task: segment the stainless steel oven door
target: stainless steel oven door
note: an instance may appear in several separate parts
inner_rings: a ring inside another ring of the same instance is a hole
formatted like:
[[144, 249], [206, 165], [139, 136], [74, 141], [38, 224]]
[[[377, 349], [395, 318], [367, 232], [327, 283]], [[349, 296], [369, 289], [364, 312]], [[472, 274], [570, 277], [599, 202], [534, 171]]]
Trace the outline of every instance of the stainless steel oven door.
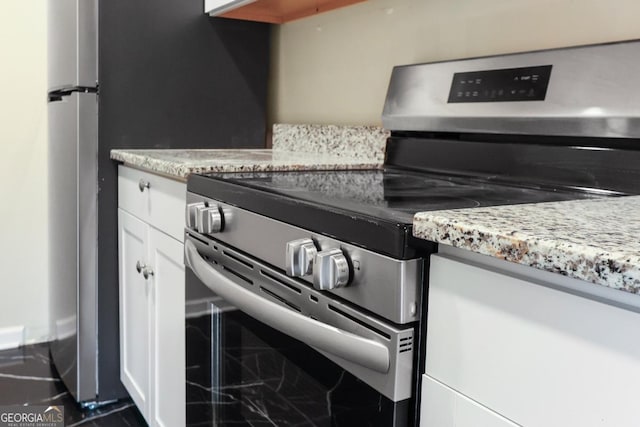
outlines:
[[414, 325], [394, 326], [337, 299], [333, 295], [317, 291], [310, 286], [215, 240], [189, 232], [185, 241], [185, 260], [187, 279], [186, 326], [187, 354], [187, 425], [361, 426], [412, 426], [412, 382]]

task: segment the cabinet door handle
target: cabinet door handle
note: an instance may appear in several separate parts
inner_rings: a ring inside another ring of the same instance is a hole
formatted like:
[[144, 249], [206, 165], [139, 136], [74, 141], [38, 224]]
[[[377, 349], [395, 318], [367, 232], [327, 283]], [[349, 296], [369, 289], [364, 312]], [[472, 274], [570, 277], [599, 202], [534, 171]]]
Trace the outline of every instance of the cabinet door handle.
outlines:
[[150, 184], [149, 182], [144, 180], [145, 179], [140, 179], [138, 185], [139, 188], [141, 192], [144, 192], [145, 188], [148, 189], [150, 188]]
[[144, 280], [148, 280], [149, 277], [154, 275], [154, 271], [151, 269], [147, 267], [144, 267], [142, 271], [143, 277], [146, 279]]
[[140, 261], [137, 261], [136, 265], [136, 269], [139, 274], [144, 270], [142, 269], [146, 269], [146, 265]]

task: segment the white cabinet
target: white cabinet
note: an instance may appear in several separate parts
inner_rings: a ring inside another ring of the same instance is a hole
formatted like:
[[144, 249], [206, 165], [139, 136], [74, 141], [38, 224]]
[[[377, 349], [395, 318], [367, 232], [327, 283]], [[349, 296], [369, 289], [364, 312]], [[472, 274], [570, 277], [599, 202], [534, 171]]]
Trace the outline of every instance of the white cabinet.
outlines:
[[[434, 382], [426, 388], [437, 389], [439, 384], [459, 394], [441, 399], [458, 413], [471, 404], [484, 408], [520, 426], [529, 427], [601, 426], [620, 427], [640, 425], [640, 416], [635, 405], [636, 396], [640, 394], [640, 340], [635, 338], [640, 319], [637, 296], [526, 267], [484, 257], [461, 259], [451, 250], [449, 254], [432, 256], [430, 267], [427, 337], [426, 373]], [[423, 399], [423, 419], [428, 420], [435, 415], [427, 413], [435, 406], [427, 392]], [[472, 425], [467, 423], [447, 424], [431, 423], [438, 427], [452, 425], [461, 426]], [[456, 408], [451, 399], [459, 403]]]
[[142, 414], [148, 413], [149, 399], [149, 336], [148, 332], [150, 328], [150, 285], [136, 269], [137, 265], [144, 263], [147, 258], [148, 246], [148, 225], [119, 208], [118, 214], [119, 228], [119, 287], [121, 380]]
[[151, 361], [150, 365], [152, 397], [150, 408], [150, 417], [153, 425], [166, 427], [183, 426], [185, 422], [185, 321], [185, 296], [184, 283], [185, 271], [183, 261], [183, 244], [155, 229], [151, 228], [149, 249], [150, 253], [149, 261], [153, 268], [154, 274], [150, 280], [152, 286], [150, 334]]
[[[183, 252], [183, 243], [174, 236], [178, 227], [183, 228], [186, 188], [185, 184], [121, 166], [119, 172], [119, 239], [120, 341], [121, 379], [138, 408], [151, 426], [177, 427], [185, 426], [185, 351], [184, 310], [185, 298]], [[168, 224], [167, 231], [154, 226], [154, 224]], [[174, 213], [179, 211], [181, 215], [167, 216], [167, 212]]]
[[204, 12], [215, 16], [256, 1], [257, 0], [204, 0]]

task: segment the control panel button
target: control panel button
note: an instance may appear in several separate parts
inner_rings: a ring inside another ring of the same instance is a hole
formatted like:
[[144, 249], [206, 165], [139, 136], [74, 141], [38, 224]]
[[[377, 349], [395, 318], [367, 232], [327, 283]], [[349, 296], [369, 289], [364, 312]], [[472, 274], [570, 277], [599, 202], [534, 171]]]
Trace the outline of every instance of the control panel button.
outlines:
[[317, 253], [317, 249], [312, 239], [308, 238], [304, 238], [288, 242], [286, 246], [286, 257], [285, 266], [286, 274], [291, 277], [302, 277], [312, 273], [314, 260]]
[[332, 249], [318, 252], [315, 258], [313, 270], [313, 284], [315, 289], [322, 290], [330, 290], [336, 288], [347, 286], [350, 275], [350, 268], [346, 257], [340, 249]]

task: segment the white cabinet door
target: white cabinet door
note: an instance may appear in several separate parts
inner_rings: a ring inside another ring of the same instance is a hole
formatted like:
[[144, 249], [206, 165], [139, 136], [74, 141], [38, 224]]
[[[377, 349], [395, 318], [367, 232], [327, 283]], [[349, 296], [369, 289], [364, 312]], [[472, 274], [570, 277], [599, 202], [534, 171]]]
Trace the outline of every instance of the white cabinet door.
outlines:
[[461, 394], [428, 376], [423, 374], [422, 382], [420, 427], [516, 427], [518, 426], [505, 418]]
[[[432, 255], [430, 269], [427, 334], [426, 374], [431, 377], [519, 425], [527, 427], [634, 427], [640, 425], [640, 414], [635, 405], [640, 392], [640, 340], [636, 339], [640, 317], [639, 313], [562, 291], [545, 282], [534, 280], [513, 271], [509, 272], [489, 267], [473, 265], [440, 255]], [[582, 283], [585, 289], [595, 285]]]
[[152, 299], [151, 344], [151, 379], [152, 401], [150, 407], [150, 424], [163, 427], [182, 427], [186, 424], [185, 345], [184, 304], [185, 296], [185, 281], [183, 259], [183, 244], [156, 229], [150, 228], [150, 262], [153, 267], [153, 275], [149, 279], [153, 285]]
[[119, 292], [120, 344], [120, 376], [122, 381], [141, 413], [147, 418], [149, 407], [149, 325], [150, 319], [149, 304], [150, 282], [145, 280], [138, 271], [137, 266], [148, 262], [148, 233], [149, 227], [144, 223], [121, 209], [118, 211], [119, 229]]

